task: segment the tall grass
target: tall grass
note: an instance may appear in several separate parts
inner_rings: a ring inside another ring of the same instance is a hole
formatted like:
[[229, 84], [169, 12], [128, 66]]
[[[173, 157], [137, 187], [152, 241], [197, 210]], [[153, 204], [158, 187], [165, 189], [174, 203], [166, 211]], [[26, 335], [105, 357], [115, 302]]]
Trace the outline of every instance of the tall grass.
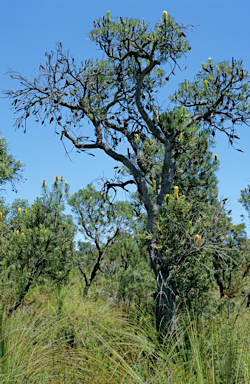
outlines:
[[28, 295], [22, 307], [9, 317], [6, 315], [7, 310], [3, 305], [0, 316], [0, 383], [99, 383], [123, 383], [156, 384], [177, 383], [187, 384], [198, 383], [221, 384], [250, 383], [250, 335], [249, 312], [245, 311], [237, 319], [233, 313], [229, 316], [219, 314], [192, 321], [188, 313], [180, 318], [177, 332], [167, 337], [160, 346], [155, 329], [150, 321], [142, 324], [133, 320], [120, 308], [111, 308], [106, 302], [87, 299], [83, 302], [76, 283], [65, 287], [58, 287], [51, 293], [39, 291], [39, 297], [35, 290]]

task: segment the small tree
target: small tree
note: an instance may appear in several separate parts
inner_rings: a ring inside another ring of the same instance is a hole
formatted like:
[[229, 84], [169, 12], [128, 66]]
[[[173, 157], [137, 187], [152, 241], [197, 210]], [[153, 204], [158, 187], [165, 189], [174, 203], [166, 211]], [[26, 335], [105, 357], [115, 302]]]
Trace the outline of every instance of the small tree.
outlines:
[[[89, 241], [94, 245], [95, 249], [89, 249], [91, 244], [87, 244], [87, 253], [83, 243], [80, 243], [80, 252], [78, 252], [78, 256], [77, 265], [85, 281], [84, 295], [85, 297], [97, 274], [100, 270], [104, 257], [108, 250], [122, 231], [129, 230], [131, 224], [131, 220], [133, 216], [133, 210], [130, 204], [123, 202], [117, 202], [113, 203], [107, 195], [103, 200], [102, 194], [96, 190], [92, 185], [88, 185], [86, 189], [81, 189], [76, 193], [71, 196], [68, 200], [68, 204], [72, 207], [72, 210], [76, 217], [80, 230]], [[81, 268], [82, 261], [84, 261], [86, 269]], [[88, 279], [86, 270], [87, 269], [91, 272]], [[82, 260], [82, 258], [88, 258], [88, 260]]]
[[30, 208], [26, 201], [16, 200], [12, 205], [9, 218], [7, 218], [1, 232], [1, 249], [0, 272], [2, 276], [7, 273], [12, 286], [17, 289], [17, 299], [14, 305], [9, 309], [9, 315], [20, 306], [25, 296], [34, 282], [41, 283], [48, 280], [54, 283], [64, 283], [71, 269], [73, 256], [74, 245], [73, 238], [76, 230], [70, 217], [63, 214], [64, 206], [63, 202], [68, 192], [68, 186], [64, 184], [63, 180], [59, 181], [57, 175], [50, 193], [44, 182], [43, 189], [43, 193], [41, 198], [37, 198]]
[[[235, 133], [235, 125], [249, 122], [249, 73], [243, 69], [242, 61], [223, 62], [216, 64], [210, 58], [202, 67], [192, 83], [185, 80], [171, 98], [172, 104], [171, 109], [163, 109], [157, 101], [158, 89], [168, 82], [176, 69], [180, 68], [178, 62], [191, 48], [186, 39], [185, 31], [187, 28], [177, 23], [164, 11], [163, 16], [152, 30], [145, 21], [120, 18], [116, 20], [108, 15], [94, 22], [94, 30], [90, 32], [89, 38], [98, 45], [104, 54], [103, 58], [97, 61], [87, 60], [78, 67], [68, 52], [64, 53], [59, 43], [55, 52], [46, 53], [47, 63], [40, 66], [38, 77], [30, 81], [17, 72], [10, 70], [9, 75], [21, 83], [21, 88], [16, 91], [6, 91], [5, 94], [12, 99], [12, 105], [20, 115], [16, 120], [16, 127], [24, 127], [25, 120], [32, 114], [42, 121], [54, 122], [61, 127], [61, 139], [68, 139], [78, 151], [93, 151], [100, 149], [113, 159], [127, 168], [131, 177], [114, 184], [123, 188], [134, 183], [147, 212], [147, 233], [154, 235], [157, 231], [156, 221], [164, 207], [166, 194], [172, 194], [176, 162], [183, 153], [190, 153], [190, 147], [183, 145], [180, 139], [189, 127], [198, 125], [214, 134], [217, 129], [225, 133], [232, 145], [237, 137]], [[157, 236], [148, 236], [148, 246], [151, 267], [154, 273], [158, 288], [156, 307], [157, 324], [170, 324], [174, 319], [174, 303], [172, 293], [173, 283], [171, 267], [163, 263], [163, 255], [157, 244]], [[150, 181], [152, 162], [142, 153], [142, 147], [150, 142], [151, 136], [162, 145], [164, 154], [160, 167], [160, 178]], [[85, 118], [93, 126], [94, 139], [72, 130], [79, 127]], [[127, 152], [122, 153], [118, 145], [124, 139], [128, 146]], [[156, 199], [151, 198], [149, 190], [152, 185], [157, 195]], [[136, 163], [131, 160], [131, 151], [135, 154]]]

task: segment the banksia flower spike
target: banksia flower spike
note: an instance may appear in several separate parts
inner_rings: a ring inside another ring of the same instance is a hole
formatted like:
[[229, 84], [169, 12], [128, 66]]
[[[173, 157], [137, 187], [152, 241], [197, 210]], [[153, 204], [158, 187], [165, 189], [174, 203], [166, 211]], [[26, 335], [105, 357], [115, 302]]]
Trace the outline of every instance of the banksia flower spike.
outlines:
[[55, 186], [57, 184], [57, 180], [55, 178], [54, 183]]
[[205, 88], [208, 88], [208, 84], [206, 79], [204, 82], [205, 86]]
[[2, 218], [2, 212], [0, 212], [0, 221]]
[[201, 235], [200, 237], [197, 233], [195, 236], [195, 244], [199, 246], [200, 246], [201, 240]]
[[65, 181], [65, 186], [67, 186], [67, 181]]
[[167, 205], [169, 204], [169, 194], [166, 194], [165, 200]]
[[83, 190], [83, 187], [81, 185], [81, 190]]
[[165, 23], [167, 20], [167, 11], [163, 11], [163, 19]]
[[57, 174], [55, 179], [58, 181], [58, 176]]
[[244, 86], [244, 91], [247, 91], [247, 83], [245, 83]]
[[17, 236], [19, 234], [19, 230], [17, 230], [16, 232]]
[[24, 232], [23, 233], [22, 231], [21, 236], [24, 236]]
[[202, 68], [205, 69], [205, 63], [203, 61], [202, 66]]
[[93, 189], [93, 186], [91, 184], [90, 188]]
[[110, 16], [110, 11], [107, 11], [107, 18], [111, 17]]
[[21, 214], [21, 208], [18, 208], [18, 214]]
[[60, 181], [62, 182], [63, 181], [63, 177], [62, 175]]
[[45, 180], [43, 180], [43, 187], [45, 187]]
[[140, 134], [136, 134], [136, 139], [135, 139], [138, 144], [140, 140], [139, 135]]
[[34, 203], [32, 203], [33, 208], [34, 207]]
[[156, 180], [153, 180], [153, 190], [156, 191]]
[[183, 137], [183, 133], [181, 131], [180, 135], [180, 139], [181, 141]]
[[37, 201], [39, 201], [39, 197], [37, 195]]
[[214, 156], [215, 161], [219, 160], [218, 159], [218, 157], [216, 153]]
[[25, 214], [27, 214], [27, 209], [25, 209]]
[[20, 161], [19, 164], [22, 165], [22, 161]]
[[212, 60], [209, 56], [208, 61], [209, 59], [209, 65], [212, 66]]
[[179, 196], [178, 197], [178, 192], [179, 188], [180, 187], [176, 186], [174, 188], [174, 198], [177, 200]]
[[90, 203], [92, 201], [92, 197], [91, 195], [89, 201], [90, 199]]
[[186, 110], [186, 106], [183, 106], [183, 113], [185, 116]]

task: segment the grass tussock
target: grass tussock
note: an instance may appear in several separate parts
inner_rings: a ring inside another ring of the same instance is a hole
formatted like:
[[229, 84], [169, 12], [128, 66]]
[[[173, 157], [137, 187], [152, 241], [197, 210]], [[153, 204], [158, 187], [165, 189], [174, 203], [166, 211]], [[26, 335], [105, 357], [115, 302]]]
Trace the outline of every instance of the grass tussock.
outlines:
[[250, 336], [249, 312], [244, 311], [237, 318], [233, 313], [228, 316], [220, 314], [193, 320], [187, 315], [180, 317], [177, 332], [165, 338], [160, 345], [154, 326], [148, 321], [142, 323], [134, 320], [120, 308], [111, 308], [107, 303], [87, 299], [82, 301], [77, 286], [66, 286], [51, 293], [45, 292], [36, 296], [34, 291], [29, 294], [23, 306], [9, 317], [6, 306], [1, 308], [0, 327], [0, 383], [90, 383], [97, 384], [112, 383], [164, 384], [168, 383], [195, 384], [219, 384], [250, 383]]

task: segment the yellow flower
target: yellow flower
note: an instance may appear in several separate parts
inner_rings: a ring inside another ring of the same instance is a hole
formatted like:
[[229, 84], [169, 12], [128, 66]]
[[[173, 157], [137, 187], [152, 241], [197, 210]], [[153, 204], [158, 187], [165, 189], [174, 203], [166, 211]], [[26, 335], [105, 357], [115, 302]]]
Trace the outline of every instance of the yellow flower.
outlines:
[[43, 187], [45, 187], [45, 180], [43, 180]]
[[192, 225], [192, 222], [190, 220], [189, 222], [189, 227], [193, 226]]
[[67, 195], [69, 195], [69, 192], [67, 192]]
[[57, 208], [60, 209], [60, 207], [61, 206], [57, 205]]
[[17, 236], [19, 234], [19, 230], [17, 230], [16, 232]]
[[93, 189], [93, 186], [91, 184], [90, 188]]
[[21, 208], [18, 208], [18, 213], [21, 214]]
[[140, 140], [139, 135], [140, 134], [136, 134], [136, 141], [138, 144]]
[[153, 190], [156, 191], [156, 180], [153, 180]]
[[81, 190], [83, 190], [83, 187], [81, 185]]
[[167, 20], [167, 11], [163, 11], [163, 19], [165, 23]]
[[186, 110], [186, 106], [183, 106], [183, 113], [185, 116]]
[[195, 241], [196, 245], [200, 246], [201, 240], [201, 235], [200, 237], [197, 233], [195, 236]]
[[34, 203], [32, 203], [33, 208], [34, 207]]
[[2, 218], [2, 212], [0, 212], [0, 221]]
[[215, 161], [219, 160], [218, 159], [218, 158], [217, 154], [214, 155]]
[[12, 241], [13, 241], [13, 238], [9, 239]]
[[24, 236], [24, 233], [22, 231], [21, 236]]
[[205, 63], [203, 61], [202, 66], [202, 68], [205, 69]]
[[55, 186], [57, 184], [57, 180], [55, 178], [54, 183]]
[[19, 165], [22, 165], [22, 161], [18, 162], [21, 164]]
[[226, 235], [226, 238], [228, 238], [228, 235]]
[[56, 175], [56, 180], [58, 180], [58, 175]]
[[65, 186], [67, 186], [67, 181], [65, 181]]
[[37, 195], [37, 201], [39, 201], [39, 197]]
[[111, 17], [110, 16], [110, 11], [107, 11], [107, 18]]
[[178, 197], [178, 190], [179, 190], [178, 186], [175, 186], [174, 189], [174, 198], [177, 199], [178, 199], [179, 195]]
[[204, 81], [205, 87], [206, 88], [208, 88], [207, 80]]
[[247, 91], [247, 83], [245, 83], [244, 86], [244, 91]]
[[90, 203], [92, 201], [92, 197], [91, 195], [89, 201], [90, 199]]
[[181, 141], [183, 137], [183, 133], [181, 132], [180, 132], [180, 139]]
[[242, 199], [242, 196], [240, 196], [240, 199]]
[[169, 200], [169, 194], [166, 194], [165, 201], [166, 199], [166, 203], [168, 206]]
[[63, 181], [63, 177], [62, 175], [60, 181]]
[[212, 60], [209, 56], [208, 61], [209, 59], [209, 65], [212, 66]]

